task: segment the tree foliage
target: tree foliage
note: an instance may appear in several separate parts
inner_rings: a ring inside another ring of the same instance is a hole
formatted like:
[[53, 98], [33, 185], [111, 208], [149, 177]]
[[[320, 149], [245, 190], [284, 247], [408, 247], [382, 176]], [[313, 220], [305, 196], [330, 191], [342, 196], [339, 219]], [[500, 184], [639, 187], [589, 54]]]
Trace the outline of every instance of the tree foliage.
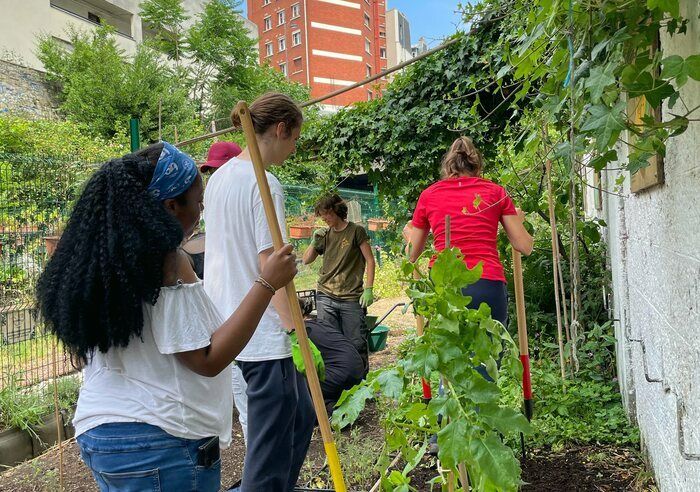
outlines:
[[139, 46], [133, 58], [129, 58], [117, 45], [110, 27], [102, 26], [89, 33], [70, 31], [71, 52], [66, 50], [50, 37], [41, 38], [39, 42], [39, 57], [47, 71], [47, 77], [58, 84], [58, 94], [61, 101], [61, 108], [69, 118], [88, 127], [93, 134], [108, 138], [125, 133], [129, 118], [139, 118], [147, 139], [157, 139], [159, 104], [162, 109], [162, 126], [171, 128], [177, 126], [183, 129], [194, 123], [194, 108], [188, 97], [187, 88], [160, 59], [159, 54], [146, 45]]
[[194, 19], [189, 16], [181, 0], [146, 0], [141, 5], [141, 12], [147, 27], [144, 43], [138, 46], [134, 55], [129, 57], [117, 44], [113, 29], [108, 26], [100, 26], [93, 32], [69, 32], [72, 49], [68, 50], [49, 36], [41, 37], [38, 44], [39, 59], [43, 62], [50, 80], [56, 82], [62, 110], [74, 121], [88, 125], [95, 134], [108, 138], [126, 132], [130, 117], [140, 118], [143, 140], [152, 141], [158, 139], [158, 115], [160, 109], [162, 136], [173, 139], [176, 127], [180, 139], [200, 134], [212, 119], [226, 118], [235, 104], [242, 99], [251, 101], [268, 90], [283, 91], [299, 101], [308, 98], [308, 88], [287, 80], [282, 74], [268, 66], [261, 67], [257, 61], [256, 40], [251, 39], [239, 13], [240, 1], [208, 0]]

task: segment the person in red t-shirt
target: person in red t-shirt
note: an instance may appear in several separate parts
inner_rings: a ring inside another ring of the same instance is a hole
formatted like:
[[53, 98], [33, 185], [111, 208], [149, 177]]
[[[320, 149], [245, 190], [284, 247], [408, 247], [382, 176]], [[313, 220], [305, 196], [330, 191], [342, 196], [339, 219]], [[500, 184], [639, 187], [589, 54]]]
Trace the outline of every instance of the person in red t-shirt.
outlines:
[[515, 206], [503, 187], [480, 177], [483, 165], [482, 156], [469, 137], [459, 137], [452, 145], [442, 161], [442, 179], [421, 192], [412, 220], [410, 260], [414, 262], [424, 250], [429, 231], [433, 233], [435, 250], [442, 251], [445, 247], [445, 216], [451, 216], [451, 246], [459, 248], [463, 255], [467, 266], [471, 268], [482, 261], [483, 270], [482, 279], [462, 290], [464, 294], [472, 298], [469, 308], [478, 308], [482, 301], [491, 307], [492, 317], [507, 326], [507, 296], [506, 281], [497, 248], [498, 224], [502, 224], [513, 247], [527, 256], [533, 249], [533, 239], [524, 226], [524, 213]]

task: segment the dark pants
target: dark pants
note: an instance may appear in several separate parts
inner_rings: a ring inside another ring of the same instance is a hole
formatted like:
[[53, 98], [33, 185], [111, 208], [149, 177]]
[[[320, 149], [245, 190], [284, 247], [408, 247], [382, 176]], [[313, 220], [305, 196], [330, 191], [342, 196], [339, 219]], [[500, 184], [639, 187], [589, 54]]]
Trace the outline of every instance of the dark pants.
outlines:
[[358, 301], [342, 301], [333, 298], [318, 291], [316, 304], [317, 308], [317, 316], [318, 320], [331, 323], [340, 329], [341, 333], [349, 340], [357, 350], [362, 358], [366, 374], [369, 368], [368, 359], [368, 330], [365, 319], [366, 313], [366, 309], [361, 306]]
[[313, 408], [308, 388], [305, 380], [296, 370], [291, 357], [286, 359], [256, 362], [237, 362], [247, 383], [248, 415], [248, 439], [241, 488], [241, 492], [287, 492], [293, 490], [308, 449], [315, 420]]
[[[507, 328], [508, 326], [508, 296], [506, 284], [500, 281], [485, 279], [480, 279], [475, 283], [470, 285], [462, 290], [463, 295], [472, 297], [471, 303], [467, 306], [472, 309], [478, 309], [481, 303], [486, 303], [491, 309], [491, 317], [501, 323]], [[494, 381], [487, 372], [485, 367], [482, 365], [475, 368], [487, 381]], [[500, 367], [500, 356], [498, 363]]]
[[462, 289], [463, 294], [472, 298], [471, 302], [468, 307], [472, 309], [478, 309], [481, 303], [486, 303], [491, 309], [491, 315], [493, 319], [499, 321], [507, 328], [508, 326], [508, 296], [506, 284], [500, 281], [485, 279], [480, 279], [475, 283], [470, 285]]

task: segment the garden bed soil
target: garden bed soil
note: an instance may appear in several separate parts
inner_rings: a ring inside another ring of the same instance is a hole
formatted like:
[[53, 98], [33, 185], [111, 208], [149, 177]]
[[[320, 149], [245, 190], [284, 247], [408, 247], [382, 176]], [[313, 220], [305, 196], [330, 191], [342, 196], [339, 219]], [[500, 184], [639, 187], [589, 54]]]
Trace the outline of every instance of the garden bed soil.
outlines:
[[[531, 450], [527, 460], [523, 465], [524, 491], [572, 492], [581, 491], [657, 491], [637, 452], [628, 448], [611, 446], [573, 446], [560, 451], [544, 449]], [[377, 410], [370, 403], [351, 430], [342, 431], [338, 439], [339, 452], [344, 463], [349, 490], [368, 491], [379, 475], [371, 470], [376, 463], [382, 439], [382, 430]], [[0, 475], [0, 492], [38, 492], [58, 490], [59, 450], [54, 447], [38, 458], [8, 470]], [[65, 492], [90, 492], [98, 490], [90, 473], [81, 460], [75, 440], [71, 439], [63, 444]], [[330, 488], [321, 436], [316, 429], [299, 482], [300, 485], [318, 488]], [[233, 445], [222, 453], [222, 484], [224, 490], [240, 478], [245, 450], [239, 424], [234, 417]], [[396, 359], [395, 349], [404, 337], [403, 328], [413, 325], [411, 314], [404, 315], [398, 310], [383, 323], [391, 327], [386, 350], [371, 355], [370, 363], [374, 369]], [[430, 492], [429, 481], [437, 475], [435, 459], [427, 456], [411, 474], [412, 484], [420, 492]], [[397, 299], [378, 301], [370, 310], [372, 314], [381, 314], [391, 307]], [[358, 465], [355, 460], [366, 460]]]

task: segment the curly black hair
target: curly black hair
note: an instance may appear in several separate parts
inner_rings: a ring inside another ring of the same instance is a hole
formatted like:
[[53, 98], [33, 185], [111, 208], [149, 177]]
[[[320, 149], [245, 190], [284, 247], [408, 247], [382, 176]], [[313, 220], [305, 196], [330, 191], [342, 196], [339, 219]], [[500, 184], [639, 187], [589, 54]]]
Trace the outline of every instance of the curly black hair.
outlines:
[[62, 341], [72, 355], [85, 364], [97, 348], [104, 353], [113, 347], [126, 347], [133, 337], [141, 337], [143, 325], [143, 302], [156, 303], [162, 285], [165, 256], [180, 246], [184, 233], [178, 221], [166, 211], [162, 203], [147, 192], [163, 144], [155, 144], [137, 153], [107, 162], [89, 179], [75, 205], [64, 232], [53, 255], [38, 281], [37, 294], [40, 311], [48, 329]]

